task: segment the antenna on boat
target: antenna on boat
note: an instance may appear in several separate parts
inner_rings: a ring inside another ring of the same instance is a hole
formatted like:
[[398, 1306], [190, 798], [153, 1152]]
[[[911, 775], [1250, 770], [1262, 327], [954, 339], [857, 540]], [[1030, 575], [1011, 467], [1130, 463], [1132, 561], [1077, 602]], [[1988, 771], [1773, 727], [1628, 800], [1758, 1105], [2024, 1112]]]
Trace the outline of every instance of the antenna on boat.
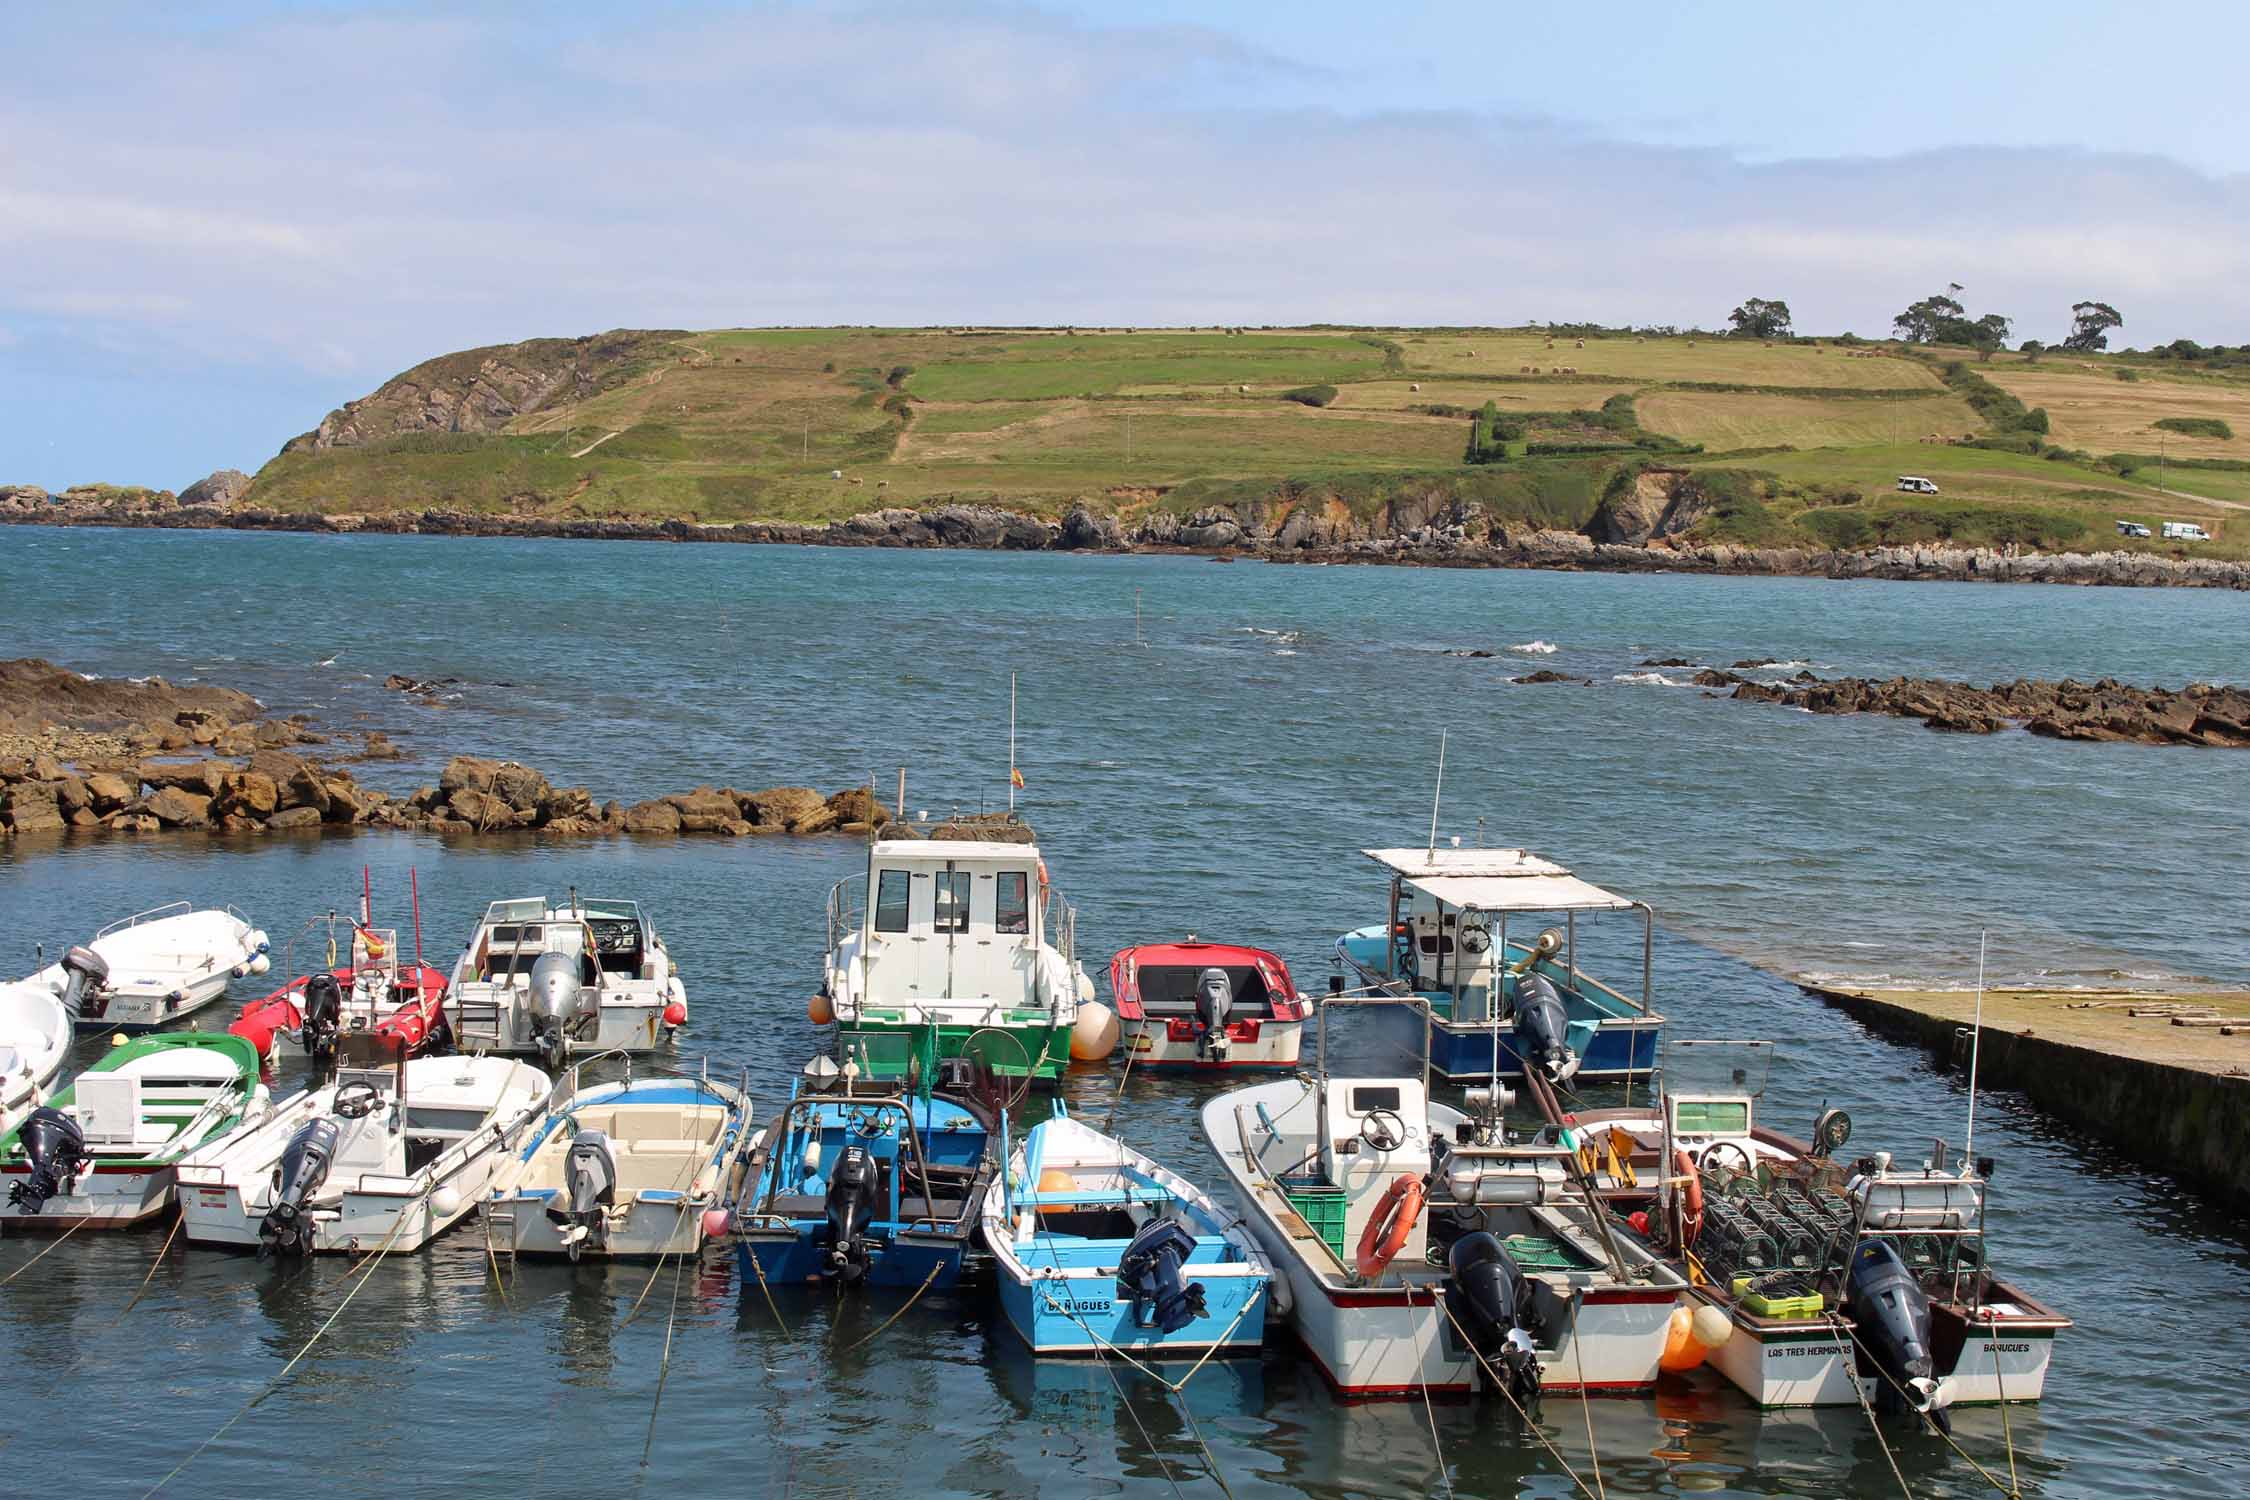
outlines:
[[1973, 1024], [1968, 1091], [1968, 1112], [1963, 1151], [1964, 1163], [1973, 1163], [1973, 1140], [1978, 1081], [1978, 1067], [1981, 1044], [1981, 1018], [1986, 976], [1986, 957], [1989, 931], [1980, 930], [1979, 964]]
[[1015, 809], [1015, 793], [1017, 784], [1016, 749], [1017, 674], [1011, 671], [1010, 688], [1010, 711], [1008, 748], [1009, 774], [1008, 807], [1011, 814]]
[[422, 965], [422, 930], [419, 911], [418, 884], [417, 872], [410, 866], [410, 894], [415, 946], [415, 963], [418, 971]]
[[1441, 728], [1441, 740], [1439, 753], [1428, 844], [1428, 852], [1434, 859], [1434, 854], [1446, 752], [1447, 729]]

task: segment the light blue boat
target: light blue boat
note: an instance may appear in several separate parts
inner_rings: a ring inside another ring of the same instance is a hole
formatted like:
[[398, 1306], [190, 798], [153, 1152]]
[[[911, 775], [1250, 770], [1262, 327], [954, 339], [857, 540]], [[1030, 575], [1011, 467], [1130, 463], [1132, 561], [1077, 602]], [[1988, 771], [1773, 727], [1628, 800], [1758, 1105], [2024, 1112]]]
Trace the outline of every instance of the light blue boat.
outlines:
[[1198, 1188], [1117, 1140], [1073, 1120], [1058, 1101], [1054, 1116], [1031, 1129], [1010, 1155], [1007, 1174], [986, 1196], [982, 1225], [1002, 1307], [1010, 1324], [1036, 1355], [1125, 1354], [1144, 1362], [1257, 1352], [1262, 1345], [1272, 1286], [1271, 1264], [1250, 1235]]
[[[1337, 956], [1376, 994], [1418, 995], [1430, 1005], [1427, 1042], [1431, 1071], [1450, 1082], [1521, 1077], [1528, 1061], [1552, 1081], [1609, 1082], [1646, 1079], [1655, 1070], [1664, 1020], [1650, 1006], [1654, 914], [1646, 904], [1604, 890], [1523, 849], [1435, 848], [1362, 851], [1390, 875], [1389, 920], [1348, 932], [1337, 940]], [[1580, 916], [1629, 911], [1642, 917], [1642, 977], [1640, 999], [1631, 999], [1585, 974], [1577, 964]], [[1394, 1038], [1405, 1056], [1419, 1056], [1425, 1044], [1414, 1008], [1385, 1008], [1389, 1023], [1410, 1029]]]
[[1004, 1112], [996, 1089], [965, 1059], [946, 1059], [941, 1087], [933, 1048], [926, 1039], [915, 1059], [885, 1071], [897, 1080], [863, 1084], [858, 1049], [909, 1046], [904, 1036], [844, 1034], [845, 1069], [822, 1057], [803, 1071], [787, 1103], [754, 1141], [743, 1188], [729, 1215], [743, 1284], [830, 1281], [848, 1285], [949, 1288], [958, 1281], [987, 1191], [997, 1174], [995, 1118]]

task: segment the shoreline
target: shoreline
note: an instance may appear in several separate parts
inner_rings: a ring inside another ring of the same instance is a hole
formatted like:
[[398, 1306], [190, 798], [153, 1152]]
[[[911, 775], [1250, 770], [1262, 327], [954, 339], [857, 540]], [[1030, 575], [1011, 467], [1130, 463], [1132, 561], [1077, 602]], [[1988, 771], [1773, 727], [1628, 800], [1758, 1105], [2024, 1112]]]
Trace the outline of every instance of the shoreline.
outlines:
[[1577, 530], [1493, 528], [1490, 541], [1473, 541], [1463, 526], [1425, 523], [1384, 535], [1347, 539], [1285, 524], [1277, 531], [1231, 510], [1145, 517], [1129, 535], [1115, 517], [1077, 505], [1059, 521], [979, 504], [871, 511], [823, 524], [752, 520], [720, 524], [593, 517], [568, 519], [426, 510], [348, 516], [178, 503], [154, 509], [100, 506], [34, 511], [0, 509], [0, 524], [166, 530], [225, 530], [323, 535], [393, 535], [1192, 556], [1291, 565], [1347, 564], [1728, 576], [2250, 590], [2250, 562], [2165, 557], [2139, 552], [2012, 553], [1990, 548], [1912, 545], [1856, 551], [1597, 541]]

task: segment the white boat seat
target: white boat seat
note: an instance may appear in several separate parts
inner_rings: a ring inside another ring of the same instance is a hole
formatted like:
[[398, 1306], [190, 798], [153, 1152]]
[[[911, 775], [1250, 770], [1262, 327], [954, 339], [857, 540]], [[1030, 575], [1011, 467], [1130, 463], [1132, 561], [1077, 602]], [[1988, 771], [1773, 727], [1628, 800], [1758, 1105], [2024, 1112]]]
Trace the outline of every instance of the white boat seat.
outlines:
[[24, 1069], [24, 1062], [21, 1054], [16, 1047], [0, 1045], [0, 1076], [11, 1076]]
[[131, 1074], [104, 1073], [81, 1075], [73, 1089], [74, 1112], [87, 1145], [133, 1145], [139, 1138], [141, 1115], [141, 1079]]
[[711, 1142], [684, 1139], [644, 1139], [612, 1145], [637, 1156], [669, 1156], [678, 1160], [694, 1157], [699, 1159], [712, 1153], [715, 1148]]

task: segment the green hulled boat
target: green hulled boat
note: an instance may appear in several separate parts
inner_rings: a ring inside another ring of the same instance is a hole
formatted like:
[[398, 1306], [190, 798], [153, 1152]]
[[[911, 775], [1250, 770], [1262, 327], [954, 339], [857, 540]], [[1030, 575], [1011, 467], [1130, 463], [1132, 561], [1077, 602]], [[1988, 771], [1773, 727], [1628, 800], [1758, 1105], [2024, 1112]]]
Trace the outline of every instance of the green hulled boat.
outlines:
[[151, 1034], [123, 1041], [0, 1139], [0, 1183], [7, 1187], [0, 1222], [9, 1227], [130, 1227], [162, 1212], [173, 1203], [178, 1159], [224, 1134], [269, 1104], [254, 1043], [234, 1035], [196, 1032]]
[[1000, 1076], [1054, 1083], [1067, 1065], [1080, 1004], [1093, 996], [1092, 982], [1073, 954], [1075, 912], [1050, 887], [1039, 851], [1030, 843], [915, 839], [871, 843], [868, 871], [837, 883], [828, 901], [829, 942], [821, 995], [838, 1024], [864, 1035], [898, 1034], [904, 1046], [868, 1048], [862, 1066], [878, 1078], [895, 1077], [913, 1055], [976, 1056]]

